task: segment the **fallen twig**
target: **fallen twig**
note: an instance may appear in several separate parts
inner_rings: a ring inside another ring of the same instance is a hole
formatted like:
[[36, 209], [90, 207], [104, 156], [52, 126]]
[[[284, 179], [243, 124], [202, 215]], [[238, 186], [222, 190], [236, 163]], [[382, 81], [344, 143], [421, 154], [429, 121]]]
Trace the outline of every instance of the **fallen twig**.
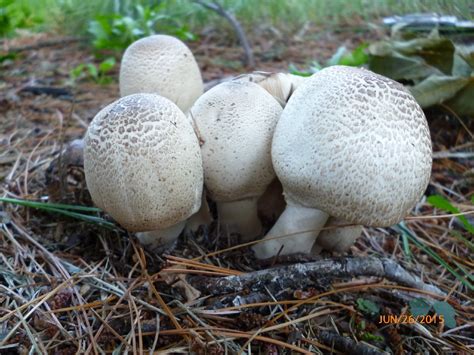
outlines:
[[52, 87], [42, 86], [25, 86], [19, 91], [22, 92], [29, 92], [33, 94], [38, 95], [44, 94], [49, 95], [56, 97], [63, 96], [71, 97], [73, 93], [69, 90], [65, 88]]
[[35, 50], [47, 47], [72, 43], [84, 41], [88, 40], [87, 37], [64, 37], [62, 38], [50, 39], [42, 41], [29, 45], [20, 46], [14, 47], [9, 47], [7, 41], [0, 44], [4, 49], [7, 53], [14, 53], [31, 50]]
[[234, 29], [244, 50], [245, 55], [245, 59], [244, 64], [251, 68], [255, 67], [255, 62], [253, 52], [242, 27], [238, 21], [233, 14], [225, 10], [219, 3], [215, 1], [211, 3], [205, 1], [199, 0], [194, 0], [194, 2], [206, 8], [215, 12], [226, 19]]
[[317, 337], [319, 341], [337, 350], [341, 351], [345, 353], [350, 353], [356, 355], [372, 355], [389, 354], [386, 352], [384, 352], [370, 346], [370, 345], [355, 341], [347, 337], [342, 336], [334, 332], [322, 330], [319, 330]]
[[264, 285], [279, 290], [287, 288], [298, 289], [310, 286], [326, 286], [333, 278], [346, 278], [362, 276], [370, 276], [383, 277], [400, 284], [443, 296], [446, 294], [435, 286], [426, 284], [418, 277], [408, 272], [397, 263], [387, 258], [364, 257], [327, 259], [308, 263], [302, 263], [251, 272], [240, 275], [215, 278], [198, 276], [190, 278], [190, 282], [195, 288], [204, 293], [214, 295], [220, 295], [228, 293], [239, 292], [248, 289], [255, 291], [261, 290]]

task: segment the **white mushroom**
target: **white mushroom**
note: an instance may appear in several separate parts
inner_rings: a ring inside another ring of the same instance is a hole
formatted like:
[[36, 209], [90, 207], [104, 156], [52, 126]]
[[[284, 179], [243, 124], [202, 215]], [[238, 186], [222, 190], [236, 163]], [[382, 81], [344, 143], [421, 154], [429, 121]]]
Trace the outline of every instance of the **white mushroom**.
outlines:
[[[432, 159], [430, 134], [423, 112], [411, 94], [399, 83], [364, 69], [341, 66], [333, 66], [316, 73], [302, 84], [290, 99], [277, 125], [272, 146], [272, 159], [275, 171], [283, 186], [287, 207], [275, 225], [261, 243], [253, 247], [258, 258], [266, 258], [276, 255], [282, 247], [281, 254], [309, 251], [329, 215], [356, 224], [372, 226], [387, 226], [397, 223], [407, 215], [426, 189], [430, 176]], [[286, 238], [270, 239], [291, 233], [296, 234]]]
[[234, 81], [249, 82], [253, 82], [259, 85], [266, 90], [284, 107], [291, 96], [298, 86], [304, 82], [305, 78], [303, 77], [287, 73], [264, 72], [260, 71], [256, 71], [252, 73], [240, 75], [233, 79]]
[[186, 45], [178, 39], [167, 35], [153, 35], [139, 40], [133, 43], [126, 49], [121, 62], [119, 82], [121, 97], [137, 93], [156, 93], [173, 101], [183, 112], [187, 112], [194, 102], [203, 92], [203, 84], [200, 71], [192, 53]]
[[205, 184], [212, 199], [216, 202], [219, 218], [222, 224], [241, 234], [244, 240], [256, 237], [261, 233], [261, 224], [257, 215], [257, 201], [275, 176], [271, 161], [271, 142], [275, 127], [282, 111], [280, 105], [270, 94], [254, 83], [229, 81], [222, 83], [214, 87], [200, 97], [190, 110], [190, 116], [194, 119], [195, 128], [201, 142]]
[[104, 108], [95, 116], [88, 129], [84, 141], [84, 163], [86, 182], [94, 203], [107, 212], [129, 232], [155, 232], [141, 235], [142, 241], [157, 246], [165, 245], [174, 241], [182, 230], [185, 220], [200, 208], [203, 185], [202, 160], [198, 140], [188, 119], [172, 101], [155, 94], [134, 94], [120, 99]]
[[322, 249], [330, 251], [343, 252], [347, 251], [355, 242], [357, 238], [361, 235], [363, 227], [360, 225], [353, 225], [342, 219], [333, 217], [329, 217], [328, 221], [326, 226], [331, 226], [331, 228], [323, 230], [321, 232], [317, 237], [316, 241], [311, 251], [312, 254], [319, 254]]

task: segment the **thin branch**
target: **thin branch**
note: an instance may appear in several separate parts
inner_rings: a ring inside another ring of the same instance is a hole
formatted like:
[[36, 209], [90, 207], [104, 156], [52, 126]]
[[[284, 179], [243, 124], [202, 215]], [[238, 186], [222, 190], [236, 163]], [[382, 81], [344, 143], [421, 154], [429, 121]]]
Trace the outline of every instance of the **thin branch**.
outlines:
[[381, 351], [367, 344], [360, 342], [356, 342], [348, 337], [341, 336], [335, 332], [322, 330], [319, 330], [317, 333], [318, 340], [325, 344], [329, 346], [345, 353], [355, 354], [360, 355], [373, 355], [388, 354], [387, 352]]
[[15, 47], [10, 47], [7, 41], [0, 42], [0, 52], [4, 51], [8, 53], [16, 53], [25, 51], [41, 49], [42, 48], [73, 43], [78, 42], [84, 42], [88, 40], [87, 37], [81, 36], [83, 37], [66, 37], [51, 39], [44, 40], [30, 45], [19, 46]]
[[265, 286], [278, 290], [282, 290], [287, 288], [298, 289], [311, 286], [327, 286], [333, 278], [347, 278], [365, 276], [383, 277], [393, 282], [410, 287], [436, 294], [445, 297], [445, 293], [435, 286], [426, 284], [418, 277], [408, 272], [395, 262], [386, 258], [362, 257], [346, 258], [328, 259], [307, 263], [302, 263], [251, 272], [240, 275], [215, 278], [211, 277], [191, 277], [189, 281], [195, 288], [204, 293], [214, 295], [220, 295], [229, 293], [240, 292], [246, 289], [253, 291], [259, 291]]
[[226, 19], [230, 24], [233, 28], [238, 37], [241, 44], [244, 50], [245, 55], [245, 59], [244, 64], [251, 68], [255, 67], [255, 62], [252, 49], [241, 25], [232, 13], [228, 12], [216, 1], [210, 3], [202, 0], [194, 0], [194, 2], [210, 10], [215, 12]]

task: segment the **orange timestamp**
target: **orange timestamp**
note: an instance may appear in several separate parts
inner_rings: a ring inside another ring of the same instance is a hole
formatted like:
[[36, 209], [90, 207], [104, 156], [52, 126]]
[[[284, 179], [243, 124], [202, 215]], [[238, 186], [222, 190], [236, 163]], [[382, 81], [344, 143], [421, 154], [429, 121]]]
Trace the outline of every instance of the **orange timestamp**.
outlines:
[[404, 314], [400, 315], [394, 315], [388, 314], [390, 315], [379, 315], [379, 324], [412, 324], [416, 323], [425, 324], [439, 324], [444, 323], [444, 316], [435, 314], [433, 315], [416, 315], [418, 316]]

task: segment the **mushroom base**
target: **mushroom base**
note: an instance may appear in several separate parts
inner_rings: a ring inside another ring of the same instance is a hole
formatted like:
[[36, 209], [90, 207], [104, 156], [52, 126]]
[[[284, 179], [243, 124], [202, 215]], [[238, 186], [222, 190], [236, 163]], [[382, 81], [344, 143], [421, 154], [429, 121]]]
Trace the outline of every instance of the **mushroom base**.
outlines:
[[210, 211], [209, 206], [206, 199], [206, 195], [205, 191], [203, 191], [201, 203], [201, 206], [197, 212], [190, 217], [187, 221], [185, 225], [185, 234], [192, 232], [196, 232], [201, 225], [209, 225], [212, 221], [212, 217]]
[[171, 248], [176, 241], [178, 237], [183, 230], [185, 226], [186, 221], [182, 221], [165, 229], [136, 233], [138, 239], [142, 245], [147, 247], [156, 252], [160, 252], [165, 250]]
[[322, 249], [337, 252], [347, 252], [355, 242], [357, 238], [361, 235], [363, 227], [360, 225], [353, 225], [343, 226], [350, 223], [344, 220], [333, 217], [330, 217], [328, 223], [335, 227], [342, 225], [341, 227], [324, 230], [320, 233], [311, 251], [312, 254], [319, 254]]
[[229, 232], [240, 233], [243, 242], [252, 241], [262, 233], [262, 226], [258, 217], [257, 198], [248, 198], [243, 200], [227, 202], [216, 202], [219, 220], [221, 225], [227, 227]]
[[[327, 213], [316, 209], [308, 208], [292, 204], [288, 204], [285, 210], [273, 227], [264, 238], [262, 242], [253, 246], [252, 248], [257, 258], [264, 259], [278, 255], [285, 255], [297, 253], [309, 253], [320, 231], [323, 227], [329, 217]], [[281, 237], [288, 235], [288, 237], [283, 238]]]

